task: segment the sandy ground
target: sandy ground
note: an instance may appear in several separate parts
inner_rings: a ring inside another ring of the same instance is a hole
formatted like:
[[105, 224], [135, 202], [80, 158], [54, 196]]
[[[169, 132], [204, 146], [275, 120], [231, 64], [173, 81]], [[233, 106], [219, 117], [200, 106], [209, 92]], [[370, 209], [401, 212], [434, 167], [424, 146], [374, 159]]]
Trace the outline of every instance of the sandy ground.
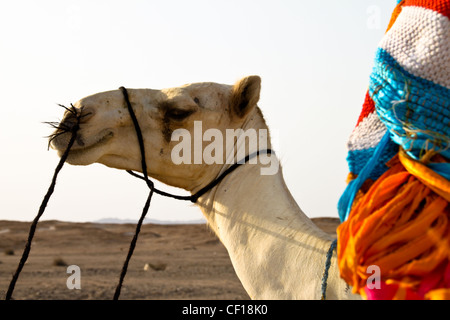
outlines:
[[[17, 283], [13, 295], [13, 299], [61, 299], [65, 300], [78, 299], [97, 300], [112, 299], [135, 227], [131, 224], [115, 224], [73, 223], [57, 221], [43, 221], [38, 224], [30, 255]], [[134, 254], [131, 260], [121, 293], [120, 299], [183, 299], [198, 300], [202, 299], [245, 300], [249, 299], [234, 271], [225, 248], [206, 225], [164, 225], [146, 224], [142, 228]], [[30, 222], [0, 221], [0, 299], [4, 298], [8, 285], [21, 257], [30, 226]], [[66, 283], [71, 274], [67, 272], [67, 265], [77, 265], [80, 269], [81, 290], [68, 289]], [[326, 231], [333, 234], [338, 223], [338, 219], [328, 218], [312, 219], [317, 225]]]

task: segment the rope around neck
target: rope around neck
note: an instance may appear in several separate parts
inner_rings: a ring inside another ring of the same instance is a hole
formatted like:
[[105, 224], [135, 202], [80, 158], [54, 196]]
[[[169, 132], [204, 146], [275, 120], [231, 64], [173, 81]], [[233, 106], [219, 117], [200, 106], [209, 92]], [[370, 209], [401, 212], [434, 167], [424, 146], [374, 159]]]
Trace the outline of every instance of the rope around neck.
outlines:
[[335, 239], [331, 243], [326, 256], [326, 260], [325, 267], [322, 279], [321, 292], [322, 293], [321, 300], [326, 300], [326, 294], [328, 277], [329, 269], [331, 265], [331, 260], [333, 253], [333, 252], [336, 248], [337, 244], [337, 239]]
[[130, 170], [126, 171], [133, 176], [143, 180], [147, 183], [148, 186], [153, 192], [163, 196], [173, 198], [179, 200], [192, 201], [190, 202], [197, 203], [198, 198], [221, 182], [226, 176], [242, 164], [247, 163], [251, 159], [262, 154], [272, 154], [273, 152], [271, 149], [259, 150], [245, 157], [243, 161], [239, 161], [223, 172], [220, 176], [191, 196], [183, 196], [171, 194], [160, 190], [154, 187], [154, 183], [148, 179], [147, 168], [145, 157], [145, 148], [142, 133], [139, 124], [129, 99], [128, 93], [126, 88], [123, 86], [119, 88], [123, 94], [126, 104], [134, 125], [138, 140], [141, 154], [141, 162], [143, 177]]

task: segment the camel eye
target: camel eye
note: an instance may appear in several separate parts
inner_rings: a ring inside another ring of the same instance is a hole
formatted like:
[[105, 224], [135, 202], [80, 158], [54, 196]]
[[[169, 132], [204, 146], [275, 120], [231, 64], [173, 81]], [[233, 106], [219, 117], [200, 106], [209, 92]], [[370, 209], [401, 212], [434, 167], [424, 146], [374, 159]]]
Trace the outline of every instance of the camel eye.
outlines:
[[167, 117], [174, 120], [179, 121], [183, 120], [189, 116], [194, 112], [193, 110], [189, 110], [171, 109], [173, 110], [168, 110], [166, 113], [166, 117]]

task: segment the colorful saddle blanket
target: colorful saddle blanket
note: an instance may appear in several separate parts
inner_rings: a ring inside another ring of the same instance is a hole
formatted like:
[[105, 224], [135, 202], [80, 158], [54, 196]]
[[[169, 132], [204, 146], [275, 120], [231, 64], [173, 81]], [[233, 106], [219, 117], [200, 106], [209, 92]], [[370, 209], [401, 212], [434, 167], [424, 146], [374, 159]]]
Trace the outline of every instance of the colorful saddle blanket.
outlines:
[[450, 299], [450, 80], [450, 0], [404, 0], [398, 2], [386, 32], [376, 52], [374, 65], [362, 110], [348, 143], [349, 183], [338, 204], [339, 215], [342, 223], [338, 230], [338, 259], [341, 276], [353, 287], [353, 291], [368, 299]]

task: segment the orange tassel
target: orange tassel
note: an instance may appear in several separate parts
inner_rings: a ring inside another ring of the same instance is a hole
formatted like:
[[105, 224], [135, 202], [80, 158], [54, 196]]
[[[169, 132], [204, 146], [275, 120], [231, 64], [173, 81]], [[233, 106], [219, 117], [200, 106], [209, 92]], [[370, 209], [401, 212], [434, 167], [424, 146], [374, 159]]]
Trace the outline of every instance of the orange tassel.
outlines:
[[[450, 298], [450, 266], [450, 250], [450, 183], [422, 164], [409, 158], [405, 153], [401, 152], [388, 163], [390, 169], [372, 184], [366, 193], [361, 195], [354, 204], [348, 219], [338, 227], [338, 262], [342, 278], [353, 287], [353, 292], [367, 297], [367, 283], [372, 274], [367, 271], [369, 266], [377, 266], [380, 271], [380, 281], [393, 292], [389, 299], [419, 298], [423, 299]], [[380, 298], [383, 294], [376, 293]]]

